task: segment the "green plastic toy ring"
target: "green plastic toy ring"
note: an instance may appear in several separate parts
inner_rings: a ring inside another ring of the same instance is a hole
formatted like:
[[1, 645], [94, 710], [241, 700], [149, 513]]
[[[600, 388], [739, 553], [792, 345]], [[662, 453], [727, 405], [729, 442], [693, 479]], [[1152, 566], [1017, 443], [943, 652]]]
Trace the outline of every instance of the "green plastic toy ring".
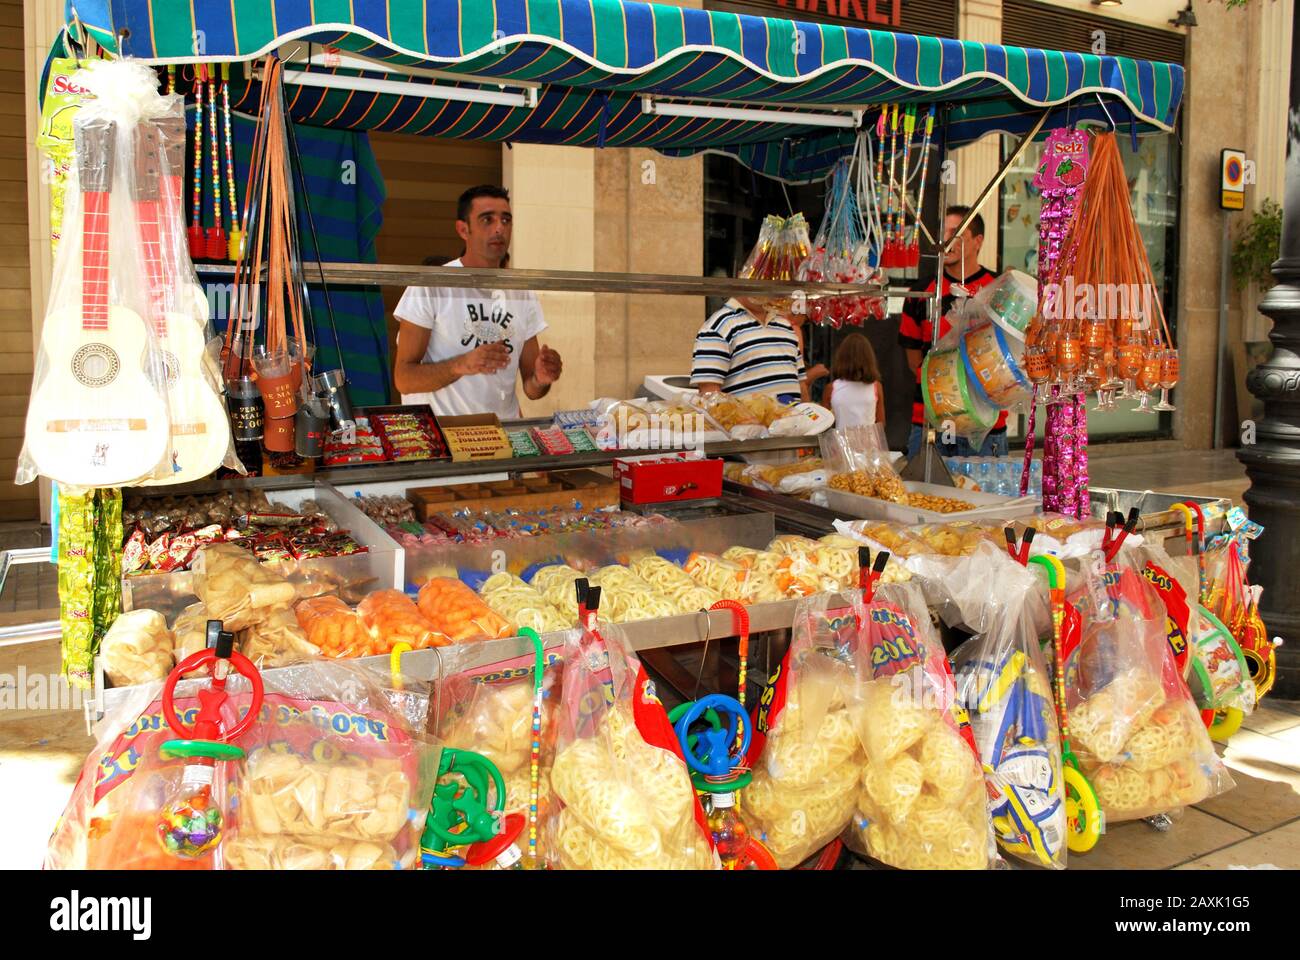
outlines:
[[178, 740], [165, 741], [160, 747], [160, 755], [163, 759], [186, 758], [206, 758], [225, 761], [239, 760], [245, 758], [246, 752], [239, 746], [218, 741], [202, 740]]

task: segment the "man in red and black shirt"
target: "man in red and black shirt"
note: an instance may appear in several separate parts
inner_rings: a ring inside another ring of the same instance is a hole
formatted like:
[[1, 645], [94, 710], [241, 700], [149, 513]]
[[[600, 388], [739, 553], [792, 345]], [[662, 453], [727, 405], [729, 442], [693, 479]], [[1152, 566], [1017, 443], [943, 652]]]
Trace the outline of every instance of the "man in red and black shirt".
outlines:
[[[957, 298], [952, 286], [962, 287], [969, 296], [996, 279], [996, 275], [978, 264], [978, 256], [984, 237], [984, 219], [977, 214], [966, 231], [950, 249], [944, 259], [940, 337], [946, 336], [951, 328], [945, 317]], [[925, 415], [921, 379], [921, 365], [932, 343], [932, 322], [928, 319], [931, 300], [909, 297], [905, 302], [899, 330], [899, 343], [905, 350], [909, 365], [916, 377], [911, 431], [907, 456], [916, 456], [924, 437]], [[954, 444], [937, 443], [943, 456], [1005, 456], [1008, 452], [1006, 429], [1007, 411], [1001, 411], [994, 427], [978, 450], [972, 448], [964, 437]], [[944, 235], [945, 241], [951, 237], [970, 210], [965, 206], [951, 206], [946, 209]], [[914, 283], [912, 290], [934, 293], [935, 279]]]

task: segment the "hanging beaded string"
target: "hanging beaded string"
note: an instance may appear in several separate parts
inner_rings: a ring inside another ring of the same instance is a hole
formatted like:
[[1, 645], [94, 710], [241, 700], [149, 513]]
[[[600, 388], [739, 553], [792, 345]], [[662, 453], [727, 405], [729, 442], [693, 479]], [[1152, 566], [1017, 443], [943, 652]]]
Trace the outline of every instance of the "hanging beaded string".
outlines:
[[221, 88], [223, 123], [225, 142], [225, 163], [231, 226], [228, 238], [228, 258], [237, 261], [243, 242], [243, 232], [240, 226], [240, 220], [233, 157], [233, 145], [229, 89], [230, 63], [222, 63], [221, 68]]
[[[214, 233], [212, 239], [213, 247], [208, 254], [217, 260], [225, 254], [223, 202], [220, 168], [220, 149], [216, 100], [216, 70], [215, 65], [207, 74], [208, 121], [214, 202]], [[219, 237], [220, 249], [215, 248]]]
[[[199, 64], [196, 70], [194, 86], [195, 104], [194, 161], [192, 191], [192, 208], [190, 230], [190, 242], [192, 256], [196, 251], [196, 247], [201, 244], [203, 137], [203, 78], [206, 74], [206, 65]], [[195, 231], [200, 231], [197, 243]]]

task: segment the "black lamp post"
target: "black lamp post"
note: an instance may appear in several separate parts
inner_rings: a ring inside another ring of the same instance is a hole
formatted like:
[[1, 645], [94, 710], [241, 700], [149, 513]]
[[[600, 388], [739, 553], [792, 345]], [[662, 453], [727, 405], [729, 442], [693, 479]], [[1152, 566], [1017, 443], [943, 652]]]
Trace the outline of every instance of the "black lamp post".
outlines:
[[1252, 520], [1264, 525], [1265, 531], [1251, 555], [1250, 580], [1264, 588], [1260, 611], [1269, 635], [1281, 637], [1285, 642], [1277, 651], [1277, 679], [1273, 695], [1288, 699], [1300, 699], [1300, 69], [1300, 30], [1293, 35], [1285, 190], [1280, 256], [1271, 269], [1278, 283], [1263, 297], [1259, 310], [1274, 321], [1269, 337], [1275, 350], [1270, 360], [1254, 369], [1246, 380], [1249, 391], [1264, 401], [1264, 418], [1256, 427], [1256, 444], [1243, 446], [1238, 452], [1251, 484], [1244, 496]]

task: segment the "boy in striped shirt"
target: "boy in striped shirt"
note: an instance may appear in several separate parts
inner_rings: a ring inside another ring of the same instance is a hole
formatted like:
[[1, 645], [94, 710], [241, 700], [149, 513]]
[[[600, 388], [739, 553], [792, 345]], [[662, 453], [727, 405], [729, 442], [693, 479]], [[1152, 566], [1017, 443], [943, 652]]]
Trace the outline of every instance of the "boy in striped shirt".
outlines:
[[776, 315], [769, 316], [761, 306], [751, 301], [731, 299], [704, 322], [697, 336], [694, 349], [691, 382], [702, 393], [719, 391], [738, 396], [766, 391], [788, 401], [806, 400], [805, 367], [799, 334], [788, 319]]

